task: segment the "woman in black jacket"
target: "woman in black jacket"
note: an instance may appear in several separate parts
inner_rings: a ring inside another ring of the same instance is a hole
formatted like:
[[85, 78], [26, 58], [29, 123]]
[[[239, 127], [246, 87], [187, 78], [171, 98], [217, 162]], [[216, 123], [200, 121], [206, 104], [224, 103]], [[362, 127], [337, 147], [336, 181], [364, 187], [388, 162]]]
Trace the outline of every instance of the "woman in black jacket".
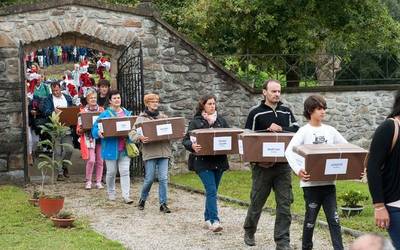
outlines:
[[229, 127], [225, 119], [218, 114], [216, 110], [216, 97], [213, 95], [204, 95], [199, 101], [194, 119], [190, 122], [187, 134], [183, 140], [183, 144], [188, 151], [190, 151], [189, 159], [188, 163], [189, 169], [195, 171], [201, 180], [206, 191], [206, 197], [204, 217], [205, 219], [205, 228], [217, 233], [223, 229], [220, 223], [220, 220], [218, 216], [217, 195], [218, 187], [224, 171], [229, 169], [228, 159], [226, 155], [220, 155], [198, 156], [192, 153], [199, 152], [201, 149], [201, 145], [191, 141], [189, 134], [190, 130], [205, 128], [227, 128]]
[[[374, 215], [376, 225], [381, 228], [387, 229], [394, 245], [396, 249], [400, 249], [400, 141], [399, 137], [400, 111], [400, 90], [396, 95], [392, 111], [388, 118], [376, 130], [371, 143], [367, 169], [368, 183], [374, 206]], [[396, 126], [398, 133], [396, 139]]]

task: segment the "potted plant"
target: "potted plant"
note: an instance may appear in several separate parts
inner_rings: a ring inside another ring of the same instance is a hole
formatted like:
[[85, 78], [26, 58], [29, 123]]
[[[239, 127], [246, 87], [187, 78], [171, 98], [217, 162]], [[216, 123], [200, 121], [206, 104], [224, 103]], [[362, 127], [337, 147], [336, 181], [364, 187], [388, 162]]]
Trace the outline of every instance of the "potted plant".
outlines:
[[38, 206], [39, 200], [40, 192], [36, 190], [34, 190], [32, 196], [28, 201], [31, 205], [36, 206]]
[[72, 227], [75, 220], [75, 218], [71, 212], [65, 211], [61, 211], [55, 215], [50, 217], [50, 218], [53, 222], [53, 224], [57, 227], [63, 228]]
[[58, 148], [65, 147], [71, 147], [73, 146], [66, 143], [60, 143], [61, 139], [66, 136], [68, 131], [69, 131], [69, 127], [64, 126], [59, 119], [59, 115], [53, 112], [51, 116], [49, 117], [50, 121], [44, 125], [41, 125], [41, 133], [47, 133], [50, 138], [39, 142], [38, 145], [41, 147], [46, 146], [51, 153], [50, 155], [42, 154], [39, 155], [39, 162], [37, 166], [41, 172], [42, 177], [41, 186], [41, 193], [43, 194], [39, 198], [39, 206], [42, 213], [48, 217], [52, 215], [57, 214], [63, 207], [64, 201], [64, 197], [59, 195], [44, 195], [44, 184], [46, 178], [46, 174], [49, 169], [51, 172], [50, 181], [53, 188], [54, 188], [55, 175], [55, 171], [59, 168], [64, 164], [72, 165], [71, 161], [59, 159], [56, 156], [56, 152]]
[[357, 190], [357, 191], [353, 190], [349, 190], [339, 196], [339, 199], [343, 201], [345, 203], [340, 208], [345, 216], [347, 217], [357, 215], [361, 213], [364, 207], [360, 202], [368, 200], [368, 195], [363, 194], [361, 191]]

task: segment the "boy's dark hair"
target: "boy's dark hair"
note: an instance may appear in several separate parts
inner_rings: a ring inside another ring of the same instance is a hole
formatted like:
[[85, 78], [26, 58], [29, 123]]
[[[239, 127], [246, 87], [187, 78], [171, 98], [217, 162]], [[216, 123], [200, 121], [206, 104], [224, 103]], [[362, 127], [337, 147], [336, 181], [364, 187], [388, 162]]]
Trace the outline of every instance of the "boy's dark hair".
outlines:
[[[196, 113], [201, 113], [204, 109], [205, 104], [206, 104], [209, 99], [214, 99], [215, 101], [217, 100], [215, 95], [211, 94], [208, 94], [201, 96], [201, 98], [200, 98], [196, 109]], [[216, 109], [217, 111], [217, 108]]]
[[51, 88], [55, 88], [57, 86], [61, 88], [61, 81], [57, 80], [59, 81], [55, 81], [51, 82], [50, 86]]
[[108, 80], [104, 79], [100, 79], [98, 82], [98, 87], [103, 86], [111, 87], [110, 86], [110, 82]]
[[392, 118], [396, 116], [399, 116], [400, 114], [400, 91], [399, 89], [396, 93], [393, 105], [391, 112], [388, 117], [388, 118]]
[[312, 119], [311, 118], [311, 114], [313, 113], [315, 109], [320, 108], [327, 109], [327, 105], [325, 99], [320, 95], [311, 95], [306, 99], [304, 103], [304, 107], [303, 116], [308, 120]]
[[108, 98], [110, 101], [113, 95], [117, 95], [117, 94], [121, 95], [119, 91], [120, 90], [113, 89], [115, 90], [110, 90], [108, 96]]

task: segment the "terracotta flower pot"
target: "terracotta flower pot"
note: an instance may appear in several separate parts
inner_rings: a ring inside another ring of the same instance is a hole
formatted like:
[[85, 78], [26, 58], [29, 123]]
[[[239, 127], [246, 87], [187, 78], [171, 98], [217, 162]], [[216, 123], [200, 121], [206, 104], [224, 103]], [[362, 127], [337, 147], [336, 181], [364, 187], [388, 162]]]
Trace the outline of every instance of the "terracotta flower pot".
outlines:
[[35, 207], [39, 205], [39, 199], [30, 198], [29, 200], [28, 198], [28, 202], [32, 205], [35, 206]]
[[49, 216], [55, 215], [63, 208], [64, 202], [64, 197], [60, 196], [53, 197], [45, 196], [41, 196], [39, 199], [39, 206], [42, 214], [43, 214], [47, 217], [51, 217]]
[[52, 216], [50, 218], [53, 222], [56, 227], [64, 228], [71, 227], [72, 227], [74, 220], [75, 222], [75, 217], [64, 219], [59, 218]]

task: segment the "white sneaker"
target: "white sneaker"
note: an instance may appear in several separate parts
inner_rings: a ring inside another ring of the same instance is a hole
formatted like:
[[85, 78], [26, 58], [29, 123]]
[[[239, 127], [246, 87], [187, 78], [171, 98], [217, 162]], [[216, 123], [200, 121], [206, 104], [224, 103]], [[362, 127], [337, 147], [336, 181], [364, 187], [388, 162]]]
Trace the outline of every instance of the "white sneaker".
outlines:
[[211, 222], [212, 221], [208, 220], [204, 222], [203, 229], [211, 230], [212, 226]]
[[97, 182], [96, 184], [96, 188], [99, 189], [103, 189], [104, 188], [101, 182]]
[[116, 198], [115, 194], [109, 194], [108, 196], [108, 200], [111, 201], [115, 201], [116, 199]]
[[215, 232], [219, 232], [223, 230], [223, 228], [219, 221], [214, 221], [214, 223], [212, 223], [211, 230], [211, 231]]
[[89, 182], [86, 182], [85, 188], [86, 190], [90, 190], [91, 188], [92, 183], [88, 181]]
[[124, 198], [124, 203], [127, 204], [132, 204], [133, 202], [133, 200], [129, 198]]

